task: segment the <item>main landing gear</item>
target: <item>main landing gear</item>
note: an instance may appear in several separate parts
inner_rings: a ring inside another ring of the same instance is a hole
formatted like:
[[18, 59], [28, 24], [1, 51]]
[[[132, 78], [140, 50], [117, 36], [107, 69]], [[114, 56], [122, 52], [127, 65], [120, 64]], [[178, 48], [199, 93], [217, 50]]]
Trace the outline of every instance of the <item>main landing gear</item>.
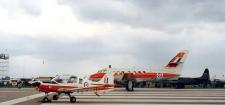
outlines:
[[49, 96], [48, 93], [45, 93], [45, 96], [42, 100], [43, 103], [51, 102], [51, 100], [47, 97]]
[[[55, 94], [51, 97], [52, 96], [48, 95], [48, 93], [45, 93], [45, 96], [42, 100], [43, 103], [52, 102], [51, 99], [54, 100], [58, 100], [60, 95], [61, 94]], [[70, 100], [71, 103], [75, 103], [76, 101], [76, 97], [72, 96], [71, 93], [64, 93], [69, 96]]]
[[133, 91], [134, 89], [133, 90], [134, 86], [134, 82], [130, 80], [128, 80], [126, 86], [126, 90], [129, 91]]
[[53, 100], [58, 100], [59, 96], [60, 95], [53, 95], [53, 99], [52, 97]]
[[66, 93], [69, 97], [70, 98], [70, 102], [73, 103], [77, 102], [76, 101], [76, 97], [72, 96], [71, 95], [70, 93]]

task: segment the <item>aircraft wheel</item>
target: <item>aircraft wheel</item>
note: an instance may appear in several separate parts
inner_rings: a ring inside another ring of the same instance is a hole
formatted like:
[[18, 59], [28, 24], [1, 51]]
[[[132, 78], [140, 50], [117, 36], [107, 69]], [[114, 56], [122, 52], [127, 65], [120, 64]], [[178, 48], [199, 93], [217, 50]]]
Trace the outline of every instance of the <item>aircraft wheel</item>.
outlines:
[[74, 96], [70, 97], [70, 101], [71, 103], [75, 103], [76, 101], [76, 97], [72, 97]]
[[53, 100], [58, 100], [59, 96], [58, 98], [58, 95], [53, 95]]
[[51, 100], [50, 100], [46, 97], [44, 97], [42, 101], [42, 102], [46, 103], [44, 102], [51, 102]]
[[127, 91], [133, 91], [134, 86], [133, 81], [129, 80], [128, 80], [126, 88]]

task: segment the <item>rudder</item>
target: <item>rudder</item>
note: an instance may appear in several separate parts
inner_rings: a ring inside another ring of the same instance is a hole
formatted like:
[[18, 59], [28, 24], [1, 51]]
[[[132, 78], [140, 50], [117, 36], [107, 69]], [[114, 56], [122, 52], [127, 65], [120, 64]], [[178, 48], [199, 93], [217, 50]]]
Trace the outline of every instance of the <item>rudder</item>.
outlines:
[[181, 70], [186, 59], [189, 52], [188, 50], [182, 50], [184, 51], [180, 51], [179, 54], [178, 52], [174, 58], [173, 56], [173, 60], [172, 58], [169, 63], [164, 67], [164, 72], [167, 73], [177, 74], [180, 75], [181, 74]]

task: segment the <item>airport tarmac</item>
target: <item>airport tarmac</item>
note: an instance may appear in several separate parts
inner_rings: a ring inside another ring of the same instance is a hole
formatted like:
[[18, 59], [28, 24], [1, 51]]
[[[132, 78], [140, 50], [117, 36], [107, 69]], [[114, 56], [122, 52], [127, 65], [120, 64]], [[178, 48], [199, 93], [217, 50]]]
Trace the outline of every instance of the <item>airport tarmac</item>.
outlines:
[[16, 99], [22, 97], [28, 96], [31, 95], [39, 93], [36, 91], [35, 90], [34, 88], [20, 88], [22, 89], [14, 88], [0, 88], [0, 103], [2, 102], [11, 100]]
[[[87, 93], [79, 94], [75, 93], [72, 95], [76, 95], [77, 99], [77, 103], [70, 103], [69, 100], [68, 96], [64, 96], [58, 100], [57, 101], [53, 101], [50, 103], [42, 103], [41, 101], [44, 94], [42, 93], [37, 94], [30, 96], [20, 98], [9, 101], [7, 101], [17, 105], [65, 105], [69, 104], [84, 105], [114, 105], [112, 104], [121, 105], [147, 105], [151, 104], [164, 105], [169, 105], [167, 104], [174, 105], [191, 105], [208, 105], [206, 104], [214, 105], [218, 105], [225, 104], [225, 89], [166, 89], [144, 88], [145, 89], [136, 88], [134, 92], [130, 92], [124, 91], [126, 90], [122, 88], [118, 88], [111, 92], [97, 96], [95, 94], [91, 93]], [[0, 103], [1, 104], [6, 104], [7, 100], [5, 103]], [[17, 94], [19, 93], [14, 93]]]

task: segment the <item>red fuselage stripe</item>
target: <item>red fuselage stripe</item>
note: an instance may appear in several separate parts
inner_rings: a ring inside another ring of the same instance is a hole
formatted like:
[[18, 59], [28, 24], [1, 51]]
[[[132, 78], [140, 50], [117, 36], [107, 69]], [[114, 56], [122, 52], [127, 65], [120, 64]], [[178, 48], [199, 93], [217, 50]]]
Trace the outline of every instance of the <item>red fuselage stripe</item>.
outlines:
[[58, 90], [63, 88], [64, 89], [77, 88], [79, 87], [75, 86], [70, 86], [56, 85], [51, 85], [43, 84], [45, 85], [41, 85], [37, 87], [39, 91], [46, 92], [57, 92]]
[[[134, 77], [137, 78], [146, 78], [144, 79], [149, 78], [153, 79], [157, 78], [157, 73], [134, 73]], [[103, 77], [105, 73], [97, 73], [92, 75], [89, 77], [92, 79], [99, 79]], [[162, 77], [166, 78], [170, 78], [178, 76], [179, 75], [168, 73], [162, 73]]]

